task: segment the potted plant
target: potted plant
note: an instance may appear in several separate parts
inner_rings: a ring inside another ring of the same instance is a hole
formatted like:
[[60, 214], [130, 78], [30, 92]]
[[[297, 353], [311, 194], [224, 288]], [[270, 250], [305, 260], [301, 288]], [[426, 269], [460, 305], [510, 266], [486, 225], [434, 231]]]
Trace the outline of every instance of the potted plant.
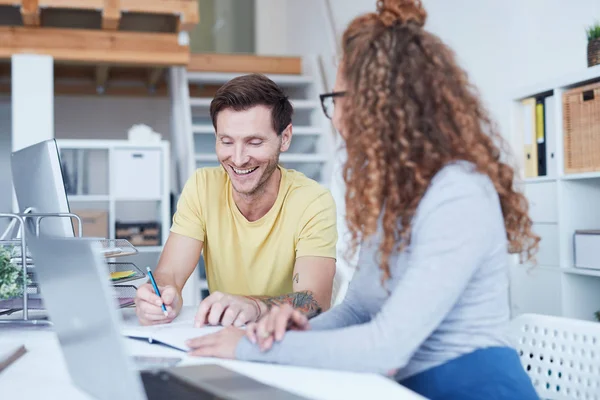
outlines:
[[587, 54], [588, 60], [588, 67], [600, 64], [600, 22], [596, 22], [591, 26], [586, 29], [586, 32], [588, 40]]
[[23, 294], [23, 272], [21, 267], [12, 262], [11, 250], [0, 246], [0, 299], [8, 299], [18, 297]]

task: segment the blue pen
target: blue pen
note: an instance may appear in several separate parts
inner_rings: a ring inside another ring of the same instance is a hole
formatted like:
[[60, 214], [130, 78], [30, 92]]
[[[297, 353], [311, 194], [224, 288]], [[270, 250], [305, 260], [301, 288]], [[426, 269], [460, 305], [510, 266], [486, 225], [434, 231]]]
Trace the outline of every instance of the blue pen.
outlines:
[[[149, 278], [154, 289], [156, 294], [160, 297], [161, 297], [161, 295], [158, 287], [151, 271], [150, 267], [146, 267]], [[164, 303], [162, 302], [161, 301], [161, 305], [164, 315], [168, 317], [168, 312]]]

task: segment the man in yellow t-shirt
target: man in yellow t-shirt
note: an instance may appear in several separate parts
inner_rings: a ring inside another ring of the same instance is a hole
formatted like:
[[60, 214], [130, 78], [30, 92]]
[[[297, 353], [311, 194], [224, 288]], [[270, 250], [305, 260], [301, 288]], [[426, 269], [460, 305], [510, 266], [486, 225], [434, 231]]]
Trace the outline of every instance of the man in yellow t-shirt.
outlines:
[[[289, 148], [292, 137], [292, 105], [279, 87], [263, 75], [252, 74], [233, 79], [220, 88], [211, 103], [210, 112], [216, 134], [216, 151], [221, 167], [198, 169], [185, 185], [174, 216], [170, 234], [154, 274], [161, 292], [160, 298], [148, 283], [139, 287], [136, 297], [137, 315], [142, 324], [168, 323], [175, 318], [182, 306], [181, 290], [196, 266], [203, 250], [210, 295], [200, 303], [196, 318], [196, 325], [240, 325], [257, 320], [273, 306], [287, 303], [311, 316], [329, 308], [334, 277], [337, 235], [335, 203], [329, 191], [297, 171], [285, 169], [279, 165], [279, 154]], [[163, 302], [168, 307], [165, 314], [161, 307]]]

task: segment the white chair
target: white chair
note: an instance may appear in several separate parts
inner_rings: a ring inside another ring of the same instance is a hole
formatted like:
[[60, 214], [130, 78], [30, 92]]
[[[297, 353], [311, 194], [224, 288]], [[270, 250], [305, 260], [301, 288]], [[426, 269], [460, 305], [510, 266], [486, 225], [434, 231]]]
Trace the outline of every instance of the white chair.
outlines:
[[523, 366], [530, 377], [538, 394], [541, 398], [554, 400], [573, 399], [600, 400], [600, 323], [565, 318], [534, 314], [524, 314], [517, 317], [511, 322], [510, 333], [513, 343], [519, 354]]

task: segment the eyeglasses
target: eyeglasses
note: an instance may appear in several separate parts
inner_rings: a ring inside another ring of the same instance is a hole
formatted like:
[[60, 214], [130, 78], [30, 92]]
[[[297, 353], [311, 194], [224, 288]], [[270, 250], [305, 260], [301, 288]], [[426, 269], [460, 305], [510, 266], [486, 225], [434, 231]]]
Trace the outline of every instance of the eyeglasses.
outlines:
[[327, 118], [332, 119], [334, 111], [335, 103], [335, 97], [341, 97], [345, 96], [346, 92], [342, 91], [343, 92], [335, 92], [320, 94], [320, 98], [323, 111]]

